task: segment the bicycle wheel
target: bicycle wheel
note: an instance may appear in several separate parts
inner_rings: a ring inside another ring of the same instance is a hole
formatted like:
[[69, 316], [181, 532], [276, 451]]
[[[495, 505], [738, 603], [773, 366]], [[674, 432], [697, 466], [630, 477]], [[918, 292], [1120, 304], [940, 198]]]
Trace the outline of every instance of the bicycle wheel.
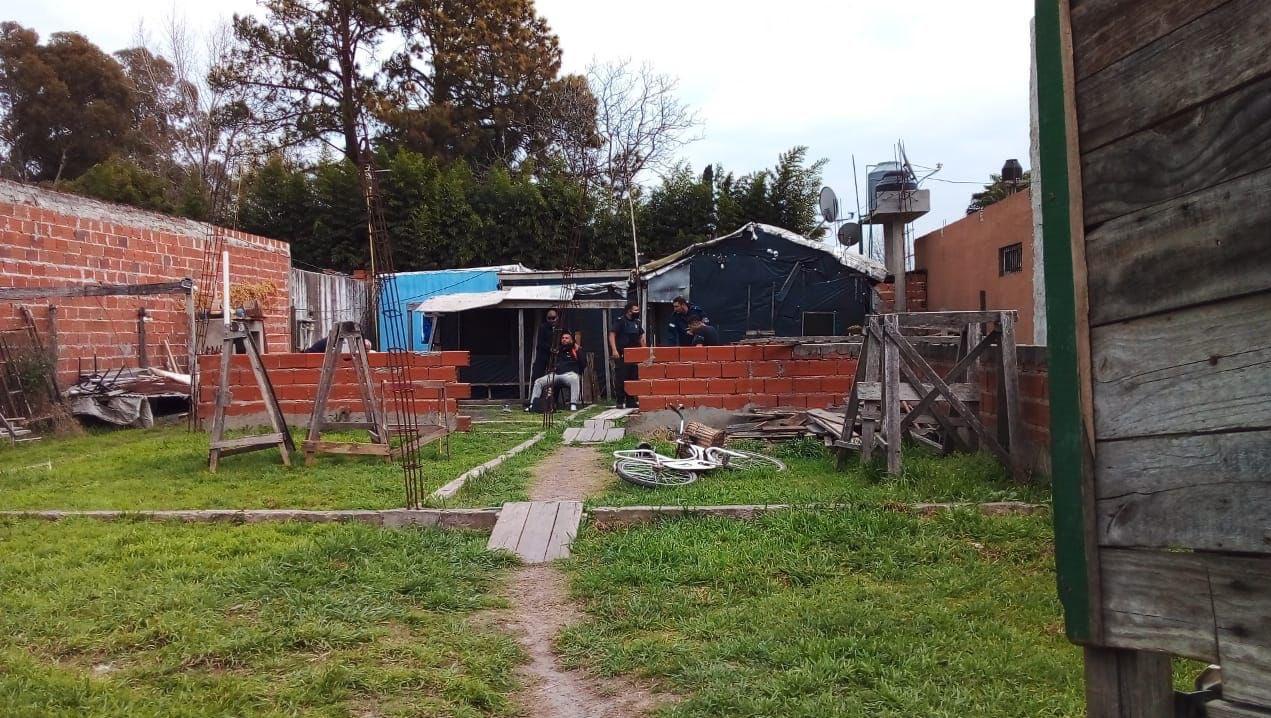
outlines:
[[649, 462], [631, 459], [620, 459], [614, 463], [614, 470], [622, 479], [637, 485], [649, 488], [685, 486], [697, 480], [697, 475], [692, 472], [674, 469]]
[[724, 467], [736, 470], [748, 470], [761, 469], [779, 472], [786, 470], [786, 465], [779, 459], [755, 452], [731, 449], [721, 449], [711, 457], [723, 462]]

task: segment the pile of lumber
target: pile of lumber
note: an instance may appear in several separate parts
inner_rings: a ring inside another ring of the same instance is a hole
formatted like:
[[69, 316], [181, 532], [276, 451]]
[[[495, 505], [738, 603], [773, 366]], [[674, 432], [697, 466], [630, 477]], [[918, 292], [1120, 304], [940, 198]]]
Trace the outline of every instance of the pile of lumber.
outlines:
[[729, 438], [742, 439], [757, 439], [777, 441], [811, 437], [821, 438], [828, 445], [841, 437], [844, 421], [842, 409], [774, 410], [751, 409], [750, 414], [751, 420], [729, 426], [727, 432]]

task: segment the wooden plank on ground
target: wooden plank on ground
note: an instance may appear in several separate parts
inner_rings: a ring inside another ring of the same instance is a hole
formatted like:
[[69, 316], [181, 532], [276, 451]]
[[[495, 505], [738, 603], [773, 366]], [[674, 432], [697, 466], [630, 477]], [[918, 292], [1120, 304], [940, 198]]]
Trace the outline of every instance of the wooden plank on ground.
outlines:
[[532, 502], [518, 543], [515, 551], [525, 562], [530, 564], [541, 563], [545, 560], [548, 545], [552, 537], [560, 502], [554, 501], [538, 501]]
[[531, 502], [509, 502], [502, 505], [487, 545], [488, 550], [506, 550], [515, 552], [520, 540], [530, 508]]
[[[1271, 247], [1266, 240], [1271, 233], [1271, 169], [1266, 169], [1120, 217], [1096, 227], [1087, 236], [1088, 274], [1092, 324], [1098, 325], [1235, 296], [1271, 289]], [[1256, 101], [1267, 108], [1263, 117], [1266, 148], [1252, 152], [1264, 165], [1271, 154], [1271, 82], [1264, 84], [1265, 97]], [[1247, 145], [1232, 145], [1231, 153], [1247, 150]]]
[[1266, 41], [1266, 28], [1271, 25], [1271, 4], [1263, 0], [1232, 0], [1077, 83], [1077, 105], [1079, 109], [1079, 137], [1083, 152], [1092, 150], [1258, 78], [1271, 71], [1271, 48]]
[[616, 428], [612, 428], [607, 430], [602, 440], [602, 443], [607, 443], [619, 441], [625, 437], [625, 429], [620, 427]]
[[1166, 436], [1100, 442], [1095, 453], [1099, 543], [1106, 546], [1172, 548], [1271, 554], [1271, 429], [1214, 434]]
[[240, 437], [229, 439], [211, 442], [210, 448], [215, 449], [230, 450], [277, 444], [283, 442], [283, 435], [279, 433], [264, 434]]
[[327, 441], [311, 441], [305, 440], [303, 444], [303, 450], [307, 453], [317, 453], [347, 455], [358, 455], [389, 456], [391, 452], [389, 444]]
[[1268, 319], [1271, 315], [1271, 293], [1263, 293], [1095, 328], [1091, 332], [1095, 375], [1096, 437], [1100, 439], [1123, 439], [1138, 436], [1271, 428], [1271, 334], [1268, 330]]
[[1250, 557], [1211, 553], [1124, 549], [1102, 549], [1100, 553], [1103, 578], [1104, 614], [1107, 644], [1113, 647], [1168, 652], [1223, 665], [1224, 699], [1261, 705], [1271, 705], [1271, 611], [1271, 557]]
[[564, 443], [569, 444], [576, 443], [583, 429], [579, 427], [569, 427], [564, 430], [562, 437]]
[[583, 505], [582, 501], [559, 501], [554, 525], [543, 559], [546, 563], [556, 559], [569, 557], [571, 544], [577, 534], [582, 517]]

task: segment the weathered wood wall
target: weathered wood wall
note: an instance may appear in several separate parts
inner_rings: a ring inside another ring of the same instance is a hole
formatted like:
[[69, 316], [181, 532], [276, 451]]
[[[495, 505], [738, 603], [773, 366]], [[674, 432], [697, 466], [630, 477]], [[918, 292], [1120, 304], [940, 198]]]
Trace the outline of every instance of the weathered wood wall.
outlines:
[[292, 267], [291, 272], [291, 312], [293, 327], [292, 333], [293, 351], [302, 351], [318, 339], [327, 335], [333, 325], [339, 322], [352, 321], [364, 325], [367, 321], [367, 298], [366, 281], [344, 274], [312, 272]]
[[[1218, 663], [1223, 667], [1223, 698], [1236, 706], [1214, 706], [1212, 715], [1271, 716], [1271, 39], [1271, 3], [1266, 0], [1070, 0], [1071, 86], [1077, 127], [1069, 149], [1079, 154], [1079, 227], [1071, 228], [1084, 248], [1084, 265], [1073, 269], [1088, 304], [1088, 351], [1094, 429], [1088, 511], [1093, 518], [1096, 618], [1101, 629], [1091, 640], [1095, 646], [1175, 654]], [[1094, 697], [1103, 687], [1091, 691], [1090, 715], [1110, 714]]]

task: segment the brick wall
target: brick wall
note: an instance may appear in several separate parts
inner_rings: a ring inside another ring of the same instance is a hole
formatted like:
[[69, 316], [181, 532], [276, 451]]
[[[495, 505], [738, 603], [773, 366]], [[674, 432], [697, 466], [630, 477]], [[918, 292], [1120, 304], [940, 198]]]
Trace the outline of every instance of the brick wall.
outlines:
[[[687, 407], [705, 407], [738, 411], [750, 408], [825, 408], [844, 405], [852, 387], [860, 345], [847, 343], [818, 345], [735, 345], [712, 347], [627, 349], [627, 360], [639, 362], [640, 379], [626, 383], [627, 393], [639, 397], [642, 411], [657, 411], [682, 402]], [[1021, 413], [1028, 445], [1028, 463], [1044, 473], [1048, 473], [1049, 440], [1049, 402], [1046, 347], [1019, 346]], [[980, 418], [990, 432], [998, 432], [997, 402], [998, 380], [992, 349], [982, 361]], [[956, 348], [945, 345], [918, 345], [921, 352], [937, 371], [945, 374], [956, 361]]]
[[[62, 287], [72, 284], [96, 283], [123, 284], [168, 282], [199, 277], [208, 225], [7, 181], [0, 181], [0, 287]], [[42, 335], [51, 331], [49, 305], [56, 305], [56, 329], [60, 376], [65, 382], [74, 379], [78, 358], [83, 357], [87, 368], [96, 354], [102, 367], [137, 366], [138, 347], [137, 310], [144, 307], [153, 319], [146, 326], [148, 356], [158, 365], [166, 338], [180, 362], [186, 358], [188, 322], [184, 295], [161, 296], [64, 298], [0, 303], [0, 330], [23, 326], [18, 305], [25, 303], [31, 310]], [[265, 325], [268, 350], [285, 350], [289, 345], [288, 303], [290, 255], [287, 242], [226, 230], [225, 248], [230, 252], [231, 282], [273, 282], [278, 296], [266, 312]]]
[[[280, 353], [264, 355], [262, 359], [288, 423], [294, 427], [308, 425], [324, 355], [319, 353]], [[453, 418], [457, 412], [459, 399], [470, 398], [470, 386], [459, 381], [457, 368], [468, 365], [469, 356], [467, 351], [447, 351], [410, 355], [412, 381], [441, 381], [446, 383], [447, 409]], [[230, 387], [233, 402], [226, 410], [226, 425], [232, 427], [267, 425], [268, 420], [258, 387], [245, 355], [236, 355], [231, 360]], [[350, 356], [343, 354], [327, 405], [329, 417], [343, 410], [349, 411], [351, 421], [363, 420], [362, 402]], [[213, 401], [219, 378], [219, 355], [200, 356], [199, 416], [204, 428], [209, 427], [214, 408]], [[415, 412], [427, 421], [433, 421], [441, 406], [438, 390], [421, 387], [416, 390]], [[387, 380], [387, 353], [371, 353], [369, 358], [374, 380], [381, 383]], [[394, 408], [390, 399], [385, 397], [385, 407], [389, 420], [393, 422]], [[470, 422], [464, 419], [458, 427], [466, 430]]]
[[[906, 311], [926, 311], [928, 307], [927, 274], [925, 270], [916, 270], [906, 273], [906, 290], [907, 304]], [[890, 281], [875, 285], [875, 291], [881, 304], [876, 313], [888, 313], [894, 311], [895, 287]]]
[[672, 404], [683, 403], [687, 406], [739, 410], [749, 407], [771, 408], [776, 407], [823, 408], [842, 403], [850, 391], [856, 367], [855, 355], [831, 355], [803, 358], [795, 357], [795, 347], [788, 345], [742, 345], [706, 347], [663, 347], [625, 350], [628, 360], [640, 362], [639, 379], [626, 384], [627, 393], [639, 397], [642, 411], [661, 410]]
[[[1048, 360], [1045, 347], [1030, 345], [1020, 345], [1017, 352], [1019, 368], [1020, 408], [1028, 452], [1027, 463], [1040, 472], [1049, 475], [1050, 421], [1049, 410]], [[987, 429], [1000, 439], [1006, 438], [999, 430], [998, 405], [999, 378], [995, 366], [995, 349], [986, 355], [981, 374], [981, 396], [979, 416]], [[943, 373], [948, 371], [956, 360], [951, 347], [932, 347], [924, 352], [934, 369]]]

